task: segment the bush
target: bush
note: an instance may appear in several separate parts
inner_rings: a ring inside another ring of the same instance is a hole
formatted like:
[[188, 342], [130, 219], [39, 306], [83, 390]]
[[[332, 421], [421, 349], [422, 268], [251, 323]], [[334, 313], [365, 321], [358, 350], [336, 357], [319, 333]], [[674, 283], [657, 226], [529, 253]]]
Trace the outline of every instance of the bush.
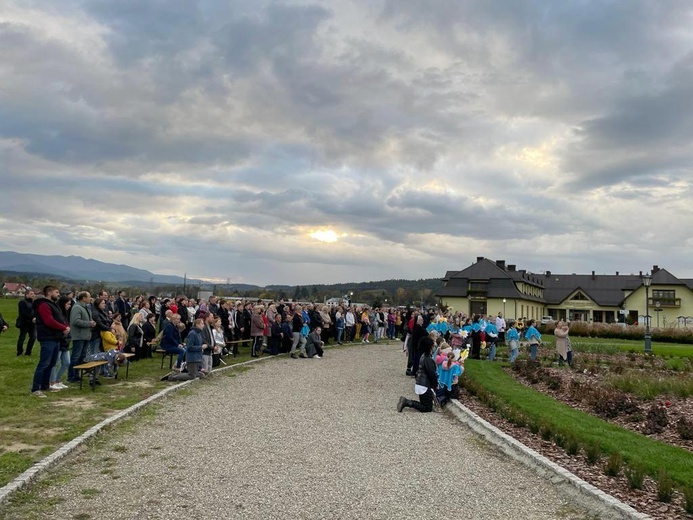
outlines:
[[616, 390], [603, 390], [595, 392], [592, 398], [592, 407], [597, 414], [606, 418], [614, 418], [620, 415], [626, 415], [635, 413], [639, 411], [638, 406], [631, 397], [624, 393]]
[[644, 466], [639, 463], [634, 463], [634, 464], [627, 466], [624, 471], [626, 479], [628, 483], [629, 489], [633, 490], [638, 489], [642, 489], [643, 487], [645, 472]]
[[570, 435], [566, 438], [565, 447], [566, 453], [570, 456], [574, 456], [578, 454], [580, 449], [579, 443], [576, 437]]
[[539, 423], [535, 420], [537, 419], [530, 418], [529, 421], [529, 429], [531, 433], [535, 435], [539, 432], [540, 428]]
[[645, 423], [644, 431], [646, 434], [661, 433], [668, 423], [667, 411], [665, 407], [654, 403], [647, 412]]
[[595, 442], [591, 442], [586, 445], [584, 449], [587, 463], [590, 465], [596, 464], [599, 460], [601, 456], [601, 450], [599, 444]]
[[673, 480], [665, 469], [661, 469], [658, 474], [658, 486], [657, 493], [659, 501], [668, 503], [672, 500], [674, 489], [674, 484]]
[[540, 435], [542, 439], [546, 441], [550, 441], [554, 436], [554, 430], [553, 426], [547, 423], [545, 423], [540, 426]]
[[567, 389], [567, 393], [569, 398], [578, 402], [583, 400], [586, 396], [586, 389], [583, 383], [576, 379], [571, 379], [568, 384]]
[[548, 375], [545, 380], [549, 389], [554, 390], [558, 390], [561, 388], [562, 384], [562, 379], [558, 376]]
[[623, 465], [623, 460], [620, 453], [612, 453], [609, 457], [605, 466], [604, 471], [606, 475], [614, 477], [618, 476], [620, 472]]
[[693, 487], [683, 487], [682, 491], [684, 499], [684, 508], [685, 512], [689, 514], [693, 514]]
[[[645, 330], [643, 326], [636, 326], [634, 325], [623, 327], [617, 324], [591, 323], [580, 321], [572, 321], [570, 328], [570, 334], [574, 337], [594, 337], [618, 339], [643, 340]], [[693, 344], [693, 331], [689, 328], [670, 328], [655, 328], [651, 330], [651, 336], [653, 341], [664, 343], [674, 343]], [[544, 334], [551, 334], [556, 326], [554, 325], [540, 327], [540, 331]]]
[[689, 420], [682, 416], [677, 423], [677, 431], [681, 438], [685, 440], [693, 440], [693, 421]]
[[527, 424], [527, 419], [523, 414], [519, 413], [516, 413], [512, 422], [517, 426], [522, 428], [526, 426]]
[[559, 432], [556, 432], [554, 436], [554, 441], [556, 445], [562, 448], [564, 448], [566, 443], [566, 439], [565, 435]]

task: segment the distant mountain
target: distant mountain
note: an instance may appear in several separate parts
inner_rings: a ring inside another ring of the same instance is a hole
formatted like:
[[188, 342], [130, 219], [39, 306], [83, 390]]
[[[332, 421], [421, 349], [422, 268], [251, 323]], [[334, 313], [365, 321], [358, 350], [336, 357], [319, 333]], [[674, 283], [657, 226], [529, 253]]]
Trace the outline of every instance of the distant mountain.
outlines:
[[[0, 251], [0, 271], [8, 271], [22, 273], [31, 273], [51, 275], [57, 276], [72, 280], [114, 282], [152, 282], [156, 284], [183, 284], [185, 278], [178, 276], [162, 275], [154, 274], [149, 271], [135, 268], [125, 265], [108, 263], [76, 256], [61, 256], [55, 255], [49, 256], [19, 253], [8, 251]], [[188, 283], [201, 283], [201, 281], [188, 279]]]

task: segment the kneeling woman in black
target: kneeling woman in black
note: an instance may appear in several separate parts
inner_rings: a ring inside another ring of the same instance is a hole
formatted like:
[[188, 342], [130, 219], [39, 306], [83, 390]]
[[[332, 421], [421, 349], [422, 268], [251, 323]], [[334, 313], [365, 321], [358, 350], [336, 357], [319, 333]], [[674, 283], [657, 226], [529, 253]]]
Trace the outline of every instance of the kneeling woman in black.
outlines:
[[431, 357], [431, 354], [434, 343], [430, 336], [425, 336], [419, 343], [419, 350], [422, 352], [416, 377], [415, 384], [415, 392], [419, 397], [419, 402], [408, 399], [403, 396], [400, 397], [397, 407], [399, 413], [405, 408], [410, 407], [422, 412], [431, 412], [433, 409], [433, 401], [438, 384], [437, 372], [435, 363]]

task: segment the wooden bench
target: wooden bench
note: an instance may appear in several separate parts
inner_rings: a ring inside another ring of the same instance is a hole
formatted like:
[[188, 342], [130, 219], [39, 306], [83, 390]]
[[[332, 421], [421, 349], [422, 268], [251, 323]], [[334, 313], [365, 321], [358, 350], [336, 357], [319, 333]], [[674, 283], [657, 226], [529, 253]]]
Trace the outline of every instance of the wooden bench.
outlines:
[[156, 355], [157, 354], [161, 354], [162, 356], [161, 363], [161, 367], [163, 370], [164, 362], [165, 358], [168, 356], [170, 357], [169, 370], [172, 370], [173, 360], [173, 356], [178, 354], [176, 353], [171, 351], [167, 351], [162, 349], [159, 349], [155, 350]]
[[84, 363], [79, 365], [75, 365], [74, 369], [78, 370], [80, 381], [80, 390], [82, 389], [83, 383], [83, 376], [85, 372], [92, 374], [94, 376], [90, 380], [90, 386], [92, 387], [92, 391], [94, 391], [96, 385], [94, 382], [96, 378], [96, 369], [104, 365], [108, 364], [108, 362], [104, 360], [99, 361], [92, 361]]
[[[121, 355], [125, 357], [127, 361], [125, 364], [126, 368], [126, 371], [125, 378], [127, 381], [129, 373], [129, 368], [130, 364], [129, 359], [135, 356], [135, 354], [133, 353], [121, 353]], [[118, 378], [118, 374], [119, 370], [116, 370], [116, 374], [115, 375], [116, 379]]]
[[235, 340], [233, 341], [226, 341], [225, 344], [226, 347], [232, 347], [228, 349], [232, 354], [236, 358], [236, 354], [233, 349], [233, 345], [239, 345], [247, 341], [248, 340]]

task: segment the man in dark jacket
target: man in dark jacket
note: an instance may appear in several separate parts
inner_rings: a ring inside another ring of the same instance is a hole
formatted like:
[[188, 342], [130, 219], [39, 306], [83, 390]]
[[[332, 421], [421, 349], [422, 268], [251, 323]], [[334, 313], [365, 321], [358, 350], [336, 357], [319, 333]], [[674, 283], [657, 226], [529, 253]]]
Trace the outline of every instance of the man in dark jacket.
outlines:
[[57, 304], [60, 294], [58, 289], [50, 285], [43, 288], [43, 297], [36, 299], [33, 306], [36, 317], [36, 330], [37, 338], [40, 344], [40, 358], [34, 376], [31, 390], [32, 396], [45, 397], [44, 391], [56, 391], [49, 386], [51, 370], [55, 365], [59, 355], [61, 339], [70, 333], [70, 329], [62, 312]]
[[123, 327], [127, 330], [131, 316], [131, 305], [126, 299], [126, 294], [124, 290], [120, 290], [118, 293], [118, 297], [115, 303], [116, 311], [121, 314], [122, 322]]
[[36, 330], [34, 320], [33, 302], [35, 298], [35, 292], [30, 290], [25, 293], [25, 298], [18, 303], [18, 314], [17, 323], [19, 330], [19, 335], [17, 343], [17, 356], [21, 356], [24, 351], [23, 346], [25, 338], [28, 336], [28, 341], [26, 347], [25, 355], [30, 356], [36, 339]]

